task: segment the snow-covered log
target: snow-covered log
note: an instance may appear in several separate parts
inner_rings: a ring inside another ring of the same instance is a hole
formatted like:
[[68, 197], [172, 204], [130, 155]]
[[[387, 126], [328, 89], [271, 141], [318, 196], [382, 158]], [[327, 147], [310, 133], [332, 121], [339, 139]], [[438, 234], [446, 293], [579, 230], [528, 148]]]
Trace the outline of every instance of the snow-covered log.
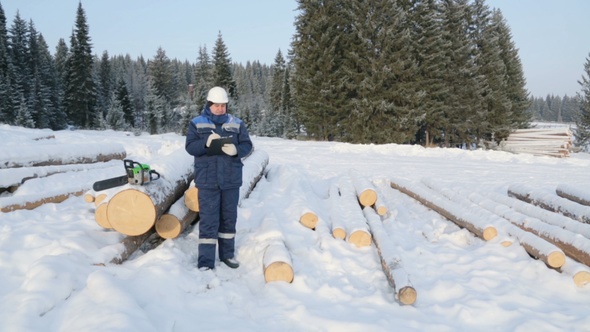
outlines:
[[121, 248], [119, 254], [112, 259], [109, 263], [116, 264], [120, 264], [127, 260], [130, 256], [146, 242], [151, 236], [155, 234], [154, 228], [151, 228], [150, 230], [140, 235], [134, 236], [127, 236], [123, 238], [120, 244]]
[[410, 281], [407, 273], [404, 269], [401, 259], [395, 253], [392, 242], [382, 225], [380, 217], [372, 208], [364, 207], [363, 212], [368, 224], [380, 258], [382, 268], [389, 283], [393, 289], [398, 299], [401, 303], [406, 305], [413, 304], [417, 298], [417, 293]]
[[10, 191], [13, 192], [20, 186], [27, 181], [32, 179], [48, 177], [55, 174], [71, 172], [87, 172], [93, 170], [103, 169], [118, 166], [122, 172], [121, 162], [117, 160], [103, 163], [81, 164], [63, 165], [28, 167], [10, 168], [0, 169], [0, 192], [2, 188], [11, 188]]
[[27, 195], [4, 197], [0, 198], [0, 212], [9, 212], [22, 209], [31, 210], [48, 203], [60, 203], [73, 196], [81, 196], [89, 190], [89, 188], [84, 188], [78, 189], [72, 188], [74, 189], [64, 191], [62, 190], [53, 191]]
[[266, 282], [279, 281], [292, 282], [294, 278], [294, 272], [292, 266], [292, 261], [288, 249], [285, 244], [282, 231], [278, 222], [274, 214], [270, 214], [265, 216], [259, 228], [258, 236], [256, 240], [264, 247], [262, 264], [263, 266], [263, 274]]
[[151, 163], [151, 167], [160, 174], [161, 178], [142, 186], [128, 184], [120, 187], [119, 191], [108, 200], [107, 213], [108, 221], [115, 230], [123, 234], [134, 236], [143, 234], [152, 228], [159, 217], [175, 202], [184, 194], [193, 178], [193, 165], [192, 156], [188, 155], [182, 148], [173, 153], [163, 157]]
[[544, 222], [583, 236], [590, 239], [590, 224], [581, 223], [577, 221], [557, 213], [546, 210], [542, 208], [502, 194], [491, 192], [483, 193], [483, 195], [499, 203], [506, 205], [519, 212], [538, 219]]
[[197, 213], [189, 209], [185, 204], [185, 197], [184, 196], [179, 199], [169, 208], [167, 212], [157, 219], [155, 226], [156, 231], [162, 238], [169, 239], [178, 237], [197, 217]]
[[540, 236], [544, 231], [548, 225], [538, 220], [534, 220], [531, 218], [525, 218], [517, 212], [504, 205], [499, 204], [477, 193], [468, 193], [462, 190], [456, 190], [444, 187], [438, 183], [431, 180], [424, 179], [423, 182], [428, 186], [444, 195], [455, 202], [460, 204], [471, 210], [470, 205], [478, 208], [480, 211], [473, 211], [482, 217], [497, 219], [495, 224], [507, 232], [509, 236], [516, 238], [522, 247], [526, 250], [529, 255], [542, 261], [548, 266], [552, 268], [560, 268], [565, 262], [565, 254], [559, 247], [545, 240]]
[[75, 164], [86, 164], [91, 163], [104, 162], [116, 159], [123, 160], [126, 156], [125, 148], [121, 144], [83, 143], [62, 143], [58, 144], [43, 145], [41, 149], [39, 145], [22, 146], [18, 149], [10, 148], [0, 148], [0, 168], [8, 168], [40, 166]]
[[567, 259], [566, 262], [560, 269], [561, 272], [570, 276], [571, 276], [574, 282], [578, 287], [582, 287], [590, 283], [590, 268], [587, 266], [570, 259]]
[[496, 237], [498, 233], [496, 227], [487, 221], [481, 219], [477, 216], [467, 212], [459, 205], [441, 196], [424, 185], [419, 183], [410, 183], [404, 180], [398, 179], [391, 179], [391, 187], [398, 190], [407, 195], [415, 199], [427, 207], [433, 210], [453, 222], [457, 225], [468, 230], [482, 239], [488, 241]]
[[329, 213], [331, 228], [331, 233], [334, 238], [344, 240], [346, 237], [346, 229], [343, 220], [344, 218], [341, 213], [341, 207], [342, 205], [341, 200], [340, 191], [336, 182], [334, 182], [330, 187], [329, 193], [330, 215]]
[[349, 170], [349, 175], [352, 180], [353, 185], [359, 202], [363, 207], [370, 206], [374, 205], [377, 199], [377, 194], [375, 189], [371, 182], [367, 179], [359, 172], [356, 170]]
[[341, 204], [340, 206], [343, 224], [346, 226], [346, 241], [358, 247], [363, 247], [370, 246], [372, 242], [372, 238], [362, 211], [354, 185], [350, 176], [343, 175], [339, 180], [338, 186], [340, 189]]
[[575, 202], [586, 206], [590, 206], [590, 189], [586, 186], [578, 186], [566, 184], [559, 184], [556, 189], [556, 194], [561, 197], [568, 199]]
[[287, 249], [282, 241], [275, 241], [268, 245], [264, 251], [263, 260], [263, 269], [264, 277], [266, 282], [282, 281], [290, 283], [294, 280], [294, 272], [292, 266], [291, 258]]
[[579, 221], [585, 223], [590, 223], [590, 206], [583, 205], [562, 197], [557, 196], [557, 194], [539, 189], [531, 187], [525, 184], [514, 184], [509, 186], [508, 191], [508, 195], [523, 201], [540, 207], [550, 211], [559, 213], [565, 216]]
[[264, 174], [266, 168], [269, 162], [269, 156], [267, 152], [262, 150], [254, 149], [251, 154], [242, 160], [243, 164], [242, 176], [243, 180], [242, 186], [240, 188], [240, 195], [239, 202], [247, 198], [258, 182]]

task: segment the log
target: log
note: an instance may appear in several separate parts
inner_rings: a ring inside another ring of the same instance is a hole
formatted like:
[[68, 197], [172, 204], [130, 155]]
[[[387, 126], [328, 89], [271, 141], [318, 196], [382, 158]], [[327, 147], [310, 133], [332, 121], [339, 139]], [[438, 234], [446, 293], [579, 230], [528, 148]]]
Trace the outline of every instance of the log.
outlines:
[[358, 200], [358, 196], [350, 176], [344, 176], [339, 179], [339, 183], [341, 202], [342, 220], [346, 227], [346, 232], [347, 236], [346, 241], [358, 247], [363, 247], [370, 246], [372, 242], [372, 238]]
[[[487, 221], [482, 220], [471, 214], [464, 212], [462, 208], [455, 203], [438, 195], [424, 185], [416, 184], [411, 184], [400, 179], [391, 180], [391, 187], [398, 190], [407, 195], [415, 199], [427, 207], [435, 211], [444, 217], [453, 222], [457, 225], [468, 230], [480, 238], [484, 240], [488, 241], [496, 237], [498, 233], [496, 227]], [[412, 189], [408, 188], [412, 185]]]
[[586, 206], [590, 206], [590, 191], [586, 188], [579, 187], [571, 185], [563, 184], [559, 184], [556, 189], [556, 194], [561, 197]]
[[94, 216], [95, 216], [95, 220], [98, 225], [106, 229], [114, 229], [108, 220], [107, 212], [108, 202], [105, 202], [96, 206]]
[[567, 259], [565, 264], [561, 267], [560, 271], [564, 274], [570, 275], [576, 286], [582, 287], [590, 283], [590, 268], [584, 265], [570, 259]]
[[383, 216], [385, 216], [386, 215], [388, 210], [385, 204], [379, 196], [378, 195], [375, 203], [373, 206], [378, 215]]
[[314, 212], [306, 210], [301, 216], [299, 220], [301, 224], [310, 229], [315, 229], [318, 221], [318, 217], [317, 216]]
[[559, 214], [546, 210], [542, 208], [505, 195], [489, 192], [484, 194], [485, 196], [497, 202], [505, 205], [523, 214], [540, 220], [544, 222], [583, 236], [590, 239], [590, 224], [581, 223], [577, 221]]
[[[482, 217], [497, 219], [496, 224], [507, 232], [509, 236], [516, 238], [520, 244], [530, 256], [542, 261], [548, 266], [555, 269], [561, 267], [565, 262], [565, 254], [560, 248], [536, 235], [537, 235], [545, 225], [540, 221], [527, 220], [524, 224], [519, 214], [505, 205], [501, 205], [476, 193], [468, 193], [462, 190], [451, 189], [435, 182], [426, 179], [422, 181], [428, 186], [444, 195], [448, 198], [457, 203], [467, 206], [475, 204], [480, 209], [486, 209], [474, 212]], [[536, 231], [532, 234], [526, 231], [525, 224], [529, 227]]]
[[152, 228], [157, 220], [165, 213], [173, 203], [183, 196], [193, 178], [192, 156], [188, 155], [182, 148], [150, 164], [152, 168], [160, 173], [161, 178], [142, 186], [126, 184], [108, 200], [107, 213], [108, 221], [115, 230], [126, 235], [135, 236], [143, 234]]
[[155, 228], [158, 235], [165, 239], [170, 239], [178, 237], [197, 217], [197, 212], [190, 210], [185, 204], [186, 198], [183, 196], [174, 203], [165, 214], [160, 217], [155, 224]]
[[153, 227], [150, 230], [140, 235], [136, 236], [127, 236], [121, 241], [120, 246], [122, 246], [122, 249], [120, 253], [109, 262], [115, 264], [120, 264], [127, 260], [136, 250], [140, 248], [142, 244], [148, 240], [148, 239], [156, 233]]
[[359, 203], [364, 207], [370, 206], [374, 205], [377, 199], [377, 194], [374, 186], [357, 171], [355, 170], [350, 170], [349, 173], [358, 198]]
[[275, 241], [268, 245], [264, 251], [263, 260], [263, 272], [266, 283], [277, 281], [282, 281], [290, 283], [294, 280], [294, 272], [292, 266], [291, 258], [287, 249], [282, 241]]
[[90, 203], [94, 203], [95, 199], [95, 196], [93, 191], [89, 191], [84, 194], [84, 198], [85, 202]]
[[337, 183], [333, 183], [330, 187], [329, 193], [330, 213], [331, 233], [334, 238], [344, 240], [346, 237], [346, 229], [343, 222], [343, 217], [341, 213], [341, 205], [342, 207], [340, 192]]
[[186, 207], [190, 210], [194, 212], [199, 212], [198, 190], [199, 189], [194, 186], [194, 181], [192, 181], [189, 187], [185, 192], [183, 196], [184, 198], [184, 203]]
[[64, 192], [57, 192], [55, 191], [29, 195], [5, 197], [0, 198], [0, 212], [9, 212], [22, 209], [31, 210], [48, 203], [60, 203], [73, 196], [80, 196], [89, 190], [87, 189], [75, 190], [76, 189]]
[[58, 165], [77, 164], [85, 164], [109, 161], [115, 159], [123, 160], [126, 156], [126, 152], [124, 147], [120, 144], [85, 143], [81, 144], [74, 143], [66, 144], [60, 144], [39, 146], [38, 144], [21, 146], [17, 149], [13, 148], [0, 148], [0, 168], [15, 168], [22, 167]]
[[369, 226], [380, 260], [383, 271], [390, 285], [393, 289], [400, 303], [407, 305], [415, 303], [417, 297], [417, 293], [410, 281], [408, 275], [404, 270], [401, 259], [395, 255], [391, 240], [384, 229], [380, 218], [372, 208], [364, 207], [363, 212]]
[[549, 211], [555, 212], [587, 224], [590, 224], [590, 206], [583, 205], [558, 196], [554, 194], [545, 192], [541, 189], [537, 189], [524, 184], [515, 184], [508, 187], [508, 195], [523, 201], [540, 207]]
[[243, 182], [240, 188], [239, 204], [248, 197], [258, 182], [262, 177], [269, 162], [269, 158], [268, 153], [262, 150], [255, 149], [247, 157], [242, 160], [243, 164], [244, 164], [242, 172], [243, 176]]

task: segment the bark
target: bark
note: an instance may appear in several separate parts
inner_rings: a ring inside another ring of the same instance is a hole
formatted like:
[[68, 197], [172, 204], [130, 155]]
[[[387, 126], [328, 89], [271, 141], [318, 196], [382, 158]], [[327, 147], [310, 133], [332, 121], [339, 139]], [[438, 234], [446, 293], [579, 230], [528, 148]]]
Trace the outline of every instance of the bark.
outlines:
[[489, 241], [497, 236], [497, 229], [489, 223], [478, 219], [469, 214], [463, 212], [463, 209], [457, 204], [445, 198], [441, 197], [425, 186], [420, 184], [416, 184], [410, 189], [410, 184], [398, 179], [391, 181], [391, 187], [400, 191], [415, 199], [427, 207], [435, 211], [444, 217], [453, 222], [457, 225], [468, 230], [477, 236], [484, 240]]
[[556, 194], [561, 197], [586, 206], [590, 206], [590, 192], [586, 190], [577, 188], [573, 186], [569, 185], [559, 184], [556, 189]]
[[61, 193], [46, 193], [23, 196], [16, 196], [0, 198], [0, 212], [9, 212], [22, 209], [31, 210], [48, 203], [60, 203], [73, 196], [81, 196], [89, 190], [87, 189], [83, 189], [79, 190], [74, 190]]
[[[125, 148], [119, 144], [114, 144], [88, 143], [84, 144], [85, 149], [80, 149], [80, 144], [71, 143], [71, 146], [64, 144], [45, 146], [41, 155], [39, 152], [39, 146], [37, 145], [27, 148], [19, 149], [17, 154], [0, 154], [0, 168], [16, 168], [20, 167], [60, 165], [77, 164], [85, 164], [109, 161], [115, 159], [124, 159], [126, 156]], [[74, 151], [77, 155], [71, 155], [63, 151]]]

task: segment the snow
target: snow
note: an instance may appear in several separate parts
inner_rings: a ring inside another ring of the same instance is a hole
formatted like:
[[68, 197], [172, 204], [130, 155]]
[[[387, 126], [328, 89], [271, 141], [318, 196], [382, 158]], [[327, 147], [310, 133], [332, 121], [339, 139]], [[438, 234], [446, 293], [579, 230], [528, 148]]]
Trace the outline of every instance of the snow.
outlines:
[[[0, 214], [0, 331], [392, 331], [449, 331], [466, 330], [489, 331], [584, 331], [590, 326], [590, 285], [576, 286], [570, 274], [551, 269], [530, 257], [520, 245], [501, 246], [502, 235], [485, 242], [388, 185], [392, 178], [418, 189], [426, 178], [456, 192], [476, 193], [484, 197], [505, 196], [510, 185], [525, 184], [541, 191], [555, 191], [556, 186], [590, 184], [590, 155], [577, 153], [563, 159], [495, 151], [471, 151], [390, 144], [382, 145], [360, 145], [332, 142], [305, 142], [253, 136], [256, 149], [268, 153], [269, 161], [265, 173], [248, 197], [240, 201], [235, 253], [241, 265], [235, 271], [218, 262], [214, 271], [201, 272], [196, 267], [198, 229], [165, 241], [153, 250], [135, 253], [124, 264], [94, 264], [111, 260], [123, 235], [99, 227], [94, 220], [93, 206], [80, 197], [72, 197], [59, 204], [45, 204], [33, 210], [18, 210]], [[375, 185], [389, 211], [381, 218], [388, 256], [400, 264], [418, 295], [414, 305], [400, 305], [386, 278], [375, 245], [359, 248], [330, 234], [334, 208], [330, 191], [353, 170]], [[40, 150], [68, 146], [67, 155], [92, 151], [96, 145], [124, 147], [130, 159], [149, 164], [184, 148], [184, 138], [176, 134], [140, 135], [110, 131], [64, 131], [30, 130], [0, 124], [1, 150], [28, 156], [41, 154]], [[32, 179], [24, 183], [14, 194], [0, 193], [0, 204], [71, 186], [89, 189], [94, 181], [124, 174], [123, 163], [106, 162], [102, 168], [97, 163], [70, 173]], [[280, 241], [287, 249], [294, 273], [294, 282], [264, 282], [263, 259], [267, 245]], [[298, 220], [304, 205], [320, 218], [314, 231], [302, 225]], [[17, 176], [0, 168], [0, 184], [20, 180]], [[445, 209], [460, 204], [439, 200]], [[564, 270], [585, 269], [575, 262]], [[182, 172], [183, 165], [160, 172]], [[478, 210], [464, 207], [472, 217]], [[51, 135], [56, 137], [33, 141]]]

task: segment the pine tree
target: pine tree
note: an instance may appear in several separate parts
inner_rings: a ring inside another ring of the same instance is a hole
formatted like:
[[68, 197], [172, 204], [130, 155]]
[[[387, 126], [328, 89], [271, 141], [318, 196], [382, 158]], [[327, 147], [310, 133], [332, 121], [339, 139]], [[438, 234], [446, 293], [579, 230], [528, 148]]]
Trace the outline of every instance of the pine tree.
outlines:
[[[22, 105], [23, 99], [27, 103], [31, 95], [31, 82], [30, 59], [28, 40], [28, 27], [26, 22], [22, 20], [18, 11], [9, 31], [9, 41], [8, 45], [10, 57], [9, 71], [10, 91], [11, 109], [20, 113], [22, 112]], [[9, 119], [15, 119], [16, 114], [9, 115]], [[31, 111], [28, 110], [30, 116]]]
[[581, 102], [581, 106], [579, 111], [579, 115], [576, 121], [575, 140], [576, 146], [583, 147], [587, 152], [589, 149], [588, 145], [590, 142], [590, 55], [586, 59], [584, 66], [584, 72], [581, 79], [578, 82], [582, 89], [579, 95]]
[[135, 122], [134, 114], [133, 110], [133, 106], [129, 97], [129, 93], [125, 81], [122, 79], [120, 79], [117, 84], [114, 100], [118, 103], [117, 107], [118, 106], [123, 114], [123, 118], [126, 123], [133, 127], [133, 125]]
[[158, 116], [159, 129], [166, 130], [170, 129], [171, 112], [175, 98], [173, 75], [173, 68], [170, 60], [167, 56], [164, 50], [160, 47], [152, 60], [148, 62], [148, 75], [154, 95], [158, 96], [164, 104], [160, 106], [162, 107], [159, 111], [163, 113]]
[[35, 123], [32, 116], [27, 102], [24, 96], [21, 94], [21, 101], [15, 117], [14, 125], [29, 128], [35, 128]]
[[9, 41], [6, 26], [6, 18], [5, 13], [0, 3], [0, 123], [11, 123], [11, 121], [15, 112], [10, 93], [11, 89], [9, 70], [10, 66], [10, 58], [8, 46]]
[[206, 47], [200, 47], [194, 74], [195, 78], [193, 94], [194, 96], [195, 103], [198, 109], [202, 108], [206, 102], [206, 97], [207, 91], [211, 88], [213, 84], [212, 79], [212, 66], [208, 52]]
[[70, 55], [68, 59], [67, 72], [64, 84], [65, 93], [64, 97], [65, 111], [72, 124], [86, 128], [93, 128], [97, 119], [97, 98], [96, 85], [93, 79], [93, 70], [94, 60], [92, 55], [89, 31], [86, 21], [85, 13], [80, 2], [77, 11], [75, 27], [70, 39]]
[[97, 102], [98, 108], [98, 112], [101, 112], [104, 116], [111, 109], [110, 105], [111, 101], [111, 97], [113, 92], [113, 77], [112, 73], [110, 60], [107, 51], [105, 50], [102, 55], [99, 63], [98, 70]]

